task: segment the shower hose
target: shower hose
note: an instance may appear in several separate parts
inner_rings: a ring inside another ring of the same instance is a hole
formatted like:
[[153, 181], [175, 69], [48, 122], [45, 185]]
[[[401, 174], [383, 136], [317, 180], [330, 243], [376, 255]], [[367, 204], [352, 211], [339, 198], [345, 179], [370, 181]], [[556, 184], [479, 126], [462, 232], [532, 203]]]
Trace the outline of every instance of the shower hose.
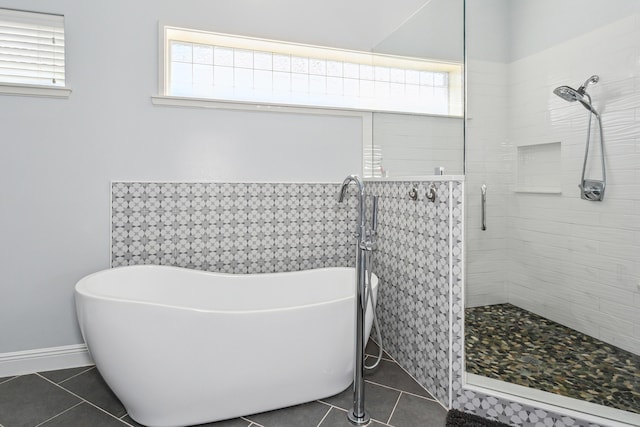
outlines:
[[[363, 367], [367, 370], [373, 370], [378, 367], [382, 359], [383, 350], [382, 345], [382, 341], [380, 329], [375, 309], [376, 305], [376, 299], [373, 292], [372, 284], [371, 251], [367, 251], [365, 255], [366, 272], [365, 301], [364, 300], [365, 313], [369, 306], [369, 301], [371, 301], [373, 319], [373, 323], [376, 331], [376, 336], [378, 347], [378, 353], [376, 362], [370, 366], [365, 363]], [[366, 343], [362, 344], [366, 346]]]

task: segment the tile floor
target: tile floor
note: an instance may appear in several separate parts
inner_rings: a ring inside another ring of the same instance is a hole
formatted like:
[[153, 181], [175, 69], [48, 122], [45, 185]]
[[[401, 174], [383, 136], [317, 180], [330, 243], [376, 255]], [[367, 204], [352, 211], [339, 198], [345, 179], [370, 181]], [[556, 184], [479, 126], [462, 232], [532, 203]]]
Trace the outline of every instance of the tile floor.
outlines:
[[640, 356], [626, 351], [510, 304], [500, 304], [465, 309], [466, 321], [466, 337], [467, 371], [476, 374], [627, 411], [640, 413]]
[[[5, 378], [0, 378], [0, 427], [87, 427], [106, 427], [141, 426], [128, 416], [124, 407], [106, 385], [94, 367], [84, 367]], [[372, 419], [371, 426], [416, 427], [441, 427], [445, 426], [446, 410], [391, 359], [386, 355], [380, 366], [375, 372], [365, 374], [366, 409]], [[292, 407], [204, 425], [210, 427], [350, 427], [346, 414], [352, 403], [352, 392], [350, 387], [338, 395]], [[376, 344], [371, 341], [366, 350], [367, 354], [377, 354]]]

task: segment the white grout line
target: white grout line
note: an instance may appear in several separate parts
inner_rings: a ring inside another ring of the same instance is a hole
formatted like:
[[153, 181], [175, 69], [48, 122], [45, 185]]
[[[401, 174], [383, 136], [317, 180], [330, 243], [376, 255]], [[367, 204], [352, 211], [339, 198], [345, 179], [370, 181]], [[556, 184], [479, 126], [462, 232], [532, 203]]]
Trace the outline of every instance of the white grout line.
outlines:
[[64, 414], [79, 406], [80, 405], [84, 404], [84, 402], [82, 401], [70, 407], [63, 411], [47, 419], [40, 423], [35, 426], [36, 427], [40, 426]]
[[119, 421], [128, 426], [133, 427], [132, 425], [120, 419], [114, 415], [102, 408], [85, 399], [79, 395], [44, 377], [38, 373], [34, 374], [45, 380], [64, 391], [76, 397], [82, 401], [106, 414], [111, 417]]
[[72, 376], [68, 378], [61, 381], [57, 384], [61, 384], [69, 380], [85, 373], [93, 369], [97, 369], [96, 368], [95, 366], [92, 366], [87, 369]]
[[246, 421], [250, 423], [250, 424], [248, 427], [254, 426], [259, 427], [265, 427], [260, 424], [251, 420], [247, 418], [244, 416], [239, 417], [239, 418]]
[[391, 417], [392, 418], [394, 414], [398, 404], [402, 395], [402, 393], [400, 393], [392, 410], [386, 423], [390, 425], [391, 421]]
[[[332, 409], [335, 409], [345, 414], [345, 418], [347, 416], [348, 410], [347, 410], [325, 402], [320, 400], [317, 401], [325, 404], [331, 406]], [[383, 421], [373, 418], [371, 418], [371, 421], [374, 421], [386, 427], [393, 427]]]
[[332, 409], [330, 405], [328, 405], [329, 407], [327, 411], [323, 417], [318, 424], [317, 427], [321, 427], [320, 426], [327, 417], [331, 410]]
[[[0, 384], [4, 384], [11, 381], [16, 379], [20, 377], [22, 375], [19, 375], [15, 376], [7, 377], [4, 381], [0, 382]], [[2, 427], [1, 425], [0, 427]]]
[[406, 394], [425, 399], [425, 400], [436, 403], [439, 403], [435, 398], [431, 397], [424, 396], [403, 390], [399, 389], [386, 385], [369, 380], [365, 380], [365, 382], [367, 382], [371, 384], [389, 389], [402, 393]]

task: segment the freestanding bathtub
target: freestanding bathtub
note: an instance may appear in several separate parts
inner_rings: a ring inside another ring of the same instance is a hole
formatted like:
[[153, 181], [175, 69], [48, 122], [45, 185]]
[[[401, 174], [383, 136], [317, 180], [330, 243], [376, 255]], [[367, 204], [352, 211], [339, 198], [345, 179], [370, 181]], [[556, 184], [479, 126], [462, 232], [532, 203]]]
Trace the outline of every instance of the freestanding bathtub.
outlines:
[[[289, 406], [337, 394], [352, 383], [355, 346], [354, 318], [355, 270], [351, 268], [331, 268], [297, 272], [250, 275], [230, 275], [164, 266], [130, 266], [101, 271], [81, 279], [75, 289], [77, 315], [83, 336], [100, 373], [135, 421], [148, 426], [181, 426], [216, 421]], [[370, 305], [366, 318], [366, 334], [368, 338], [372, 322]], [[378, 279], [374, 276], [372, 282], [376, 294]]]

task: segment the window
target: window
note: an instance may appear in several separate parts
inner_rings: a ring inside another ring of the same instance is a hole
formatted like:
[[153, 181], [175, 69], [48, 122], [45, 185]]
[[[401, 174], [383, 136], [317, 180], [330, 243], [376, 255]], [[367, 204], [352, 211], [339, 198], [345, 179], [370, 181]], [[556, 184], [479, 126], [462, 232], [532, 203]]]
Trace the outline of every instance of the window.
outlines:
[[47, 94], [58, 97], [54, 92], [46, 92], [47, 89], [60, 89], [69, 92], [65, 87], [65, 51], [64, 16], [4, 9], [0, 9], [0, 86], [0, 92], [15, 94], [37, 95]]
[[305, 45], [169, 27], [165, 27], [164, 77], [163, 92], [166, 96], [203, 98], [216, 100], [348, 109], [462, 116], [462, 65], [457, 64], [423, 60], [425, 59], [392, 56]]

